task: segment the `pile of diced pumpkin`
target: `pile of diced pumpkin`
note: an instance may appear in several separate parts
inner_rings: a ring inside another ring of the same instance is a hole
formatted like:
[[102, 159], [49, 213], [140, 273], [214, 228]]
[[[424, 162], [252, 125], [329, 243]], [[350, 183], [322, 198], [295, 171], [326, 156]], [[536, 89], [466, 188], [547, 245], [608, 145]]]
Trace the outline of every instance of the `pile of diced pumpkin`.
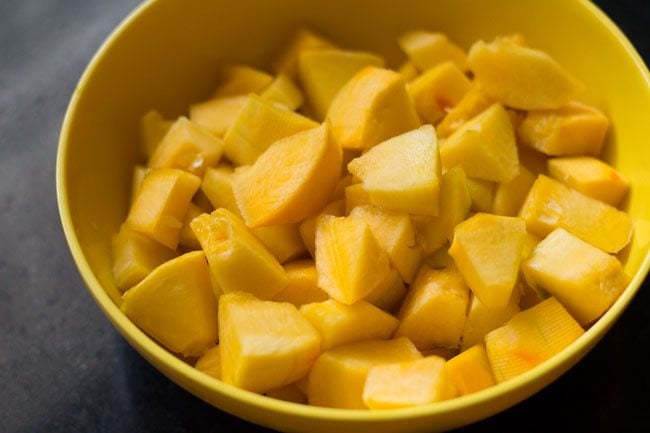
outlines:
[[169, 121], [153, 110], [142, 118], [142, 138], [147, 164], [135, 168], [130, 211], [113, 242], [115, 284], [124, 292], [121, 310], [142, 330], [200, 370], [231, 385], [285, 400], [335, 408], [380, 409], [426, 404], [476, 392], [531, 370], [576, 340], [612, 305], [629, 282], [616, 255], [630, 242], [633, 229], [630, 216], [618, 209], [628, 193], [629, 183], [615, 169], [598, 159], [610, 124], [599, 110], [576, 100], [581, 86], [558, 62], [517, 35], [476, 42], [467, 54], [443, 34], [412, 30], [398, 40], [407, 60], [396, 71], [386, 68], [384, 58], [374, 53], [343, 49], [319, 35], [303, 30], [297, 32], [270, 68], [273, 74], [246, 66], [225, 66], [213, 97], [190, 107], [188, 116]]

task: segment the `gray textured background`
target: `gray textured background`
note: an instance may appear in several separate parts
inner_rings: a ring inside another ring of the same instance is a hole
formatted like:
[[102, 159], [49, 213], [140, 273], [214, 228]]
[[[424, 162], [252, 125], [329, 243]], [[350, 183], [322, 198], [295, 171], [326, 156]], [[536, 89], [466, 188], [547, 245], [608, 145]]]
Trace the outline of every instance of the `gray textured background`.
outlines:
[[[0, 0], [0, 432], [155, 432], [267, 431], [213, 409], [176, 386], [142, 360], [112, 327], [86, 291], [69, 254], [59, 223], [54, 187], [55, 157], [59, 130], [70, 94], [90, 57], [113, 28], [138, 2], [134, 0]], [[515, 430], [520, 431], [650, 431], [649, 405], [650, 375], [642, 352], [650, 342], [650, 297], [647, 283], [623, 317], [596, 349], [559, 381], [512, 409], [465, 429], [469, 431]], [[650, 57], [650, 2], [646, 0], [596, 1], [621, 26], [647, 61]]]

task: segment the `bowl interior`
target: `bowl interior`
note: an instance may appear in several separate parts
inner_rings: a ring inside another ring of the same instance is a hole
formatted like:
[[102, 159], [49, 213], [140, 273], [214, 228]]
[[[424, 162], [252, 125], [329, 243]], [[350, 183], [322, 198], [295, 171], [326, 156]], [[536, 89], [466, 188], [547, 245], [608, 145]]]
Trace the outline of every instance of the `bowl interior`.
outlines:
[[[613, 324], [640, 285], [648, 268], [648, 243], [650, 236], [650, 208], [646, 199], [650, 190], [646, 167], [650, 166], [650, 125], [646, 117], [650, 110], [650, 79], [646, 67], [619, 31], [588, 1], [545, 0], [541, 1], [406, 0], [396, 3], [390, 0], [362, 0], [353, 2], [326, 0], [286, 0], [192, 1], [159, 0], [146, 2], [119, 27], [97, 54], [74, 93], [61, 136], [57, 170], [60, 207], [64, 228], [76, 263], [97, 302], [130, 343], [165, 374], [199, 396], [238, 415], [284, 430], [328, 431], [341, 423], [367, 423], [373, 431], [410, 431], [457, 426], [492, 414], [517, 402], [543, 387], [575, 363]], [[298, 26], [307, 26], [348, 48], [370, 50], [385, 54], [389, 66], [396, 67], [403, 58], [395, 40], [401, 32], [419, 27], [444, 32], [466, 49], [476, 40], [519, 31], [531, 45], [548, 51], [585, 84], [583, 99], [600, 107], [611, 118], [612, 126], [605, 152], [607, 160], [621, 170], [633, 184], [626, 208], [638, 223], [634, 244], [624, 252], [627, 273], [636, 277], [613, 308], [577, 343], [547, 364], [514, 380], [478, 394], [431, 407], [389, 412], [342, 411], [304, 407], [275, 401], [231, 388], [200, 374], [157, 345], [124, 317], [116, 306], [120, 299], [111, 274], [110, 238], [126, 216], [133, 164], [139, 160], [139, 118], [149, 109], [156, 108], [169, 118], [185, 113], [190, 103], [208, 98], [216, 83], [220, 63], [245, 63], [263, 68]], [[319, 425], [309, 424], [319, 418]]]

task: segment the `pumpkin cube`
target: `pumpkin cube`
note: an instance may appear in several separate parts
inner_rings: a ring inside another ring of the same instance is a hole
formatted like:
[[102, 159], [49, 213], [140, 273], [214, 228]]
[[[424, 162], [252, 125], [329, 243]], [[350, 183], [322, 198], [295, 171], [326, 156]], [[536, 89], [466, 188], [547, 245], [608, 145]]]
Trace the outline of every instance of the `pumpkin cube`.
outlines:
[[194, 219], [190, 224], [205, 253], [212, 272], [223, 292], [244, 291], [251, 293], [261, 298], [270, 299], [286, 286], [288, 280], [284, 270], [277, 260], [244, 223], [241, 219], [226, 209], [220, 208], [209, 214], [204, 214]]
[[164, 119], [161, 113], [155, 110], [150, 110], [142, 116], [140, 125], [141, 143], [144, 156], [148, 159], [153, 153], [174, 122], [174, 121]]
[[593, 107], [576, 102], [571, 103], [555, 110], [529, 111], [517, 130], [521, 143], [547, 155], [555, 156], [590, 155], [596, 156], [600, 154], [609, 125], [609, 120], [599, 111]]
[[234, 170], [230, 165], [224, 164], [220, 164], [216, 167], [209, 167], [203, 177], [201, 185], [201, 190], [207, 198], [214, 209], [224, 208], [235, 214], [239, 215], [239, 211], [233, 191], [232, 187]]
[[317, 222], [315, 249], [315, 261], [318, 273], [318, 284], [329, 296], [338, 301], [349, 305], [362, 299], [377, 288], [388, 275], [390, 271], [389, 259], [386, 252], [380, 247], [367, 222], [356, 218], [321, 215]]
[[316, 228], [318, 217], [323, 214], [337, 216], [345, 216], [345, 200], [335, 200], [326, 205], [320, 212], [303, 220], [299, 226], [299, 231], [302, 241], [312, 257], [315, 257], [315, 248]]
[[371, 340], [347, 344], [327, 351], [321, 354], [314, 364], [309, 374], [308, 389], [309, 405], [339, 408], [358, 409], [366, 408], [363, 398], [364, 387], [369, 371], [373, 366], [391, 363], [409, 361], [422, 358], [421, 354], [407, 338], [399, 338], [391, 340]]
[[213, 166], [220, 160], [223, 150], [223, 142], [203, 127], [181, 116], [170, 128], [159, 144], [149, 160], [148, 168], [176, 168], [184, 170], [201, 177], [209, 166]]
[[234, 292], [222, 295], [219, 301], [219, 335], [223, 381], [246, 390], [261, 393], [293, 383], [307, 374], [320, 352], [320, 336], [310, 323], [302, 316], [295, 306], [289, 303], [260, 300], [248, 293]]
[[469, 191], [471, 201], [470, 210], [477, 212], [482, 212], [489, 213], [492, 209], [495, 185], [494, 182], [468, 177], [467, 180], [467, 187]]
[[505, 306], [489, 307], [482, 303], [477, 296], [472, 296], [464, 327], [462, 333], [461, 351], [467, 350], [471, 347], [484, 342], [484, 338], [486, 334], [495, 329], [502, 326], [516, 314], [520, 311], [518, 303], [518, 288], [514, 288], [513, 294], [508, 302]]
[[207, 374], [212, 377], [221, 380], [221, 353], [220, 349], [218, 345], [216, 345], [206, 351], [197, 361], [195, 365], [195, 368]]
[[137, 284], [141, 281], [159, 265], [175, 257], [176, 255], [175, 251], [166, 247], [146, 236], [135, 231], [129, 229], [123, 225], [118, 233], [112, 237], [112, 252], [113, 266], [112, 271], [117, 287], [123, 292]]
[[300, 235], [298, 224], [284, 224], [271, 226], [259, 227], [252, 230], [255, 235], [277, 259], [280, 264], [299, 258], [305, 255], [307, 251]]
[[199, 356], [216, 343], [218, 337], [217, 302], [213, 293], [209, 269], [202, 251], [188, 253], [160, 265], [143, 280], [123, 295], [122, 312], [139, 327], [171, 351], [187, 356]]
[[630, 186], [629, 181], [619, 172], [609, 165], [593, 157], [568, 157], [548, 159], [548, 172], [550, 177], [588, 196], [596, 199], [615, 207], [619, 206], [627, 194]]
[[450, 108], [441, 122], [435, 127], [439, 137], [447, 137], [457, 130], [465, 123], [493, 105], [496, 101], [488, 96], [478, 85], [472, 84], [471, 86], [457, 103], [454, 107]]
[[466, 53], [459, 47], [451, 42], [445, 34], [419, 30], [407, 32], [398, 39], [399, 46], [406, 54], [412, 63], [421, 71], [426, 71], [446, 61], [452, 61], [460, 70], [464, 71], [468, 70]]
[[412, 102], [406, 91], [405, 83], [401, 75], [396, 72], [371, 66], [364, 68], [352, 77], [340, 90], [330, 105], [327, 116], [331, 124], [333, 137], [343, 149], [367, 149], [390, 138], [416, 128], [420, 126], [420, 122]]
[[428, 356], [424, 358], [397, 363], [379, 365], [372, 367], [368, 373], [363, 393], [363, 399], [366, 406], [370, 409], [389, 409], [416, 406], [447, 400], [456, 396], [457, 394], [450, 376], [445, 367], [445, 359], [437, 356]]
[[180, 231], [192, 197], [198, 189], [200, 184], [200, 178], [194, 175], [178, 169], [162, 168], [151, 170], [146, 176], [129, 212], [126, 222], [126, 226], [131, 229], [145, 234], [151, 238], [172, 249], [176, 249]]
[[588, 325], [598, 318], [612, 305], [628, 284], [629, 278], [623, 271], [621, 264], [616, 258], [583, 241], [559, 227], [539, 243], [522, 267], [526, 280], [533, 288], [540, 287], [556, 298], [582, 326]]
[[190, 120], [202, 126], [218, 137], [223, 137], [234, 122], [248, 99], [248, 95], [235, 95], [237, 96], [221, 97], [215, 98], [202, 102], [194, 104], [190, 106]]
[[478, 41], [470, 49], [468, 56], [468, 62], [476, 80], [488, 95], [507, 106], [522, 110], [556, 109], [568, 103], [577, 91], [578, 83], [558, 62], [545, 52], [524, 46], [516, 37], [497, 38], [491, 42]]
[[278, 74], [271, 84], [261, 93], [261, 97], [275, 103], [283, 105], [289, 110], [294, 111], [300, 107], [304, 101], [304, 97], [302, 92], [298, 86], [285, 74]]
[[483, 344], [477, 344], [452, 358], [446, 364], [446, 370], [449, 377], [459, 395], [467, 395], [490, 387], [496, 384], [493, 376], [485, 348]]
[[298, 133], [276, 142], [247, 170], [238, 170], [233, 181], [233, 191], [239, 208], [246, 223], [252, 228], [269, 225], [297, 223], [310, 216], [325, 206], [340, 176], [342, 155], [340, 147], [331, 139], [328, 125], [325, 122], [322, 126]]
[[336, 49], [319, 49], [302, 51], [299, 57], [299, 78], [311, 107], [317, 119], [322, 120], [326, 117], [330, 104], [340, 89], [358, 72], [366, 66], [384, 67], [384, 60], [375, 54], [359, 51], [351, 51]]
[[403, 303], [398, 315], [401, 322], [395, 335], [399, 337], [408, 337], [419, 350], [428, 350], [435, 346], [442, 346], [455, 347], [459, 345], [461, 336], [466, 318], [466, 313], [469, 302], [469, 291], [460, 273], [454, 266], [443, 270], [436, 270], [423, 266], [420, 270]]
[[413, 100], [416, 110], [422, 122], [425, 123], [436, 124], [445, 116], [446, 112], [458, 103], [471, 86], [469, 80], [458, 66], [451, 61], [447, 61], [436, 66], [426, 71], [408, 84], [408, 92]]
[[273, 77], [267, 73], [248, 66], [240, 65], [226, 65], [221, 72], [221, 81], [214, 93], [214, 97], [225, 97], [237, 95], [243, 95], [251, 93], [260, 93], [272, 83]]
[[399, 273], [404, 282], [412, 283], [422, 256], [421, 246], [417, 244], [414, 227], [408, 214], [386, 210], [370, 205], [355, 207], [349, 217], [365, 220], [379, 244], [387, 253], [392, 265]]
[[242, 108], [238, 111], [238, 115], [224, 136], [224, 154], [231, 161], [237, 165], [253, 164], [262, 153], [275, 142], [299, 132], [318, 127], [317, 123], [301, 115], [277, 106], [272, 102], [254, 94], [250, 94]]
[[519, 166], [517, 150], [513, 128], [507, 113], [503, 106], [497, 103], [467, 122], [448, 137], [440, 147], [440, 156], [444, 167], [450, 168], [456, 165], [461, 165], [468, 176], [496, 182], [507, 182], [515, 178], [519, 171]]
[[303, 305], [318, 302], [322, 302], [328, 300], [330, 296], [317, 286], [317, 271], [313, 260], [299, 260], [284, 265], [284, 269], [286, 273], [288, 281], [287, 285], [278, 293], [273, 298], [274, 301], [281, 302], [288, 302], [299, 308]]
[[425, 125], [419, 128], [389, 139], [377, 145], [349, 163], [348, 168], [351, 174], [361, 179], [364, 190], [368, 193], [371, 203], [391, 210], [424, 215], [438, 215], [438, 200], [439, 196], [441, 168], [435, 131], [432, 125]]
[[505, 325], [492, 331], [486, 335], [486, 350], [493, 374], [497, 383], [503, 382], [519, 375], [535, 367], [559, 352], [581, 336], [585, 332], [575, 320], [553, 296], [531, 308], [517, 314]]
[[300, 307], [300, 311], [312, 324], [321, 336], [321, 350], [325, 351], [344, 344], [367, 340], [382, 340], [389, 339], [395, 331], [399, 323], [397, 319], [373, 305], [362, 300], [350, 305], [339, 303], [332, 298], [323, 302], [306, 304]]
[[633, 225], [629, 215], [613, 207], [567, 187], [561, 183], [541, 174], [533, 185], [520, 211], [520, 216], [525, 220], [527, 229], [531, 233], [543, 238], [557, 228], [562, 228], [583, 240], [608, 253], [616, 253], [629, 243], [633, 230]]
[[199, 242], [191, 228], [190, 224], [193, 219], [204, 213], [203, 209], [193, 203], [190, 203], [184, 219], [183, 224], [180, 230], [179, 235], [179, 244], [187, 248], [196, 250], [201, 249], [200, 243]]
[[492, 213], [505, 216], [517, 216], [529, 192], [537, 177], [521, 164], [519, 168], [519, 173], [515, 178], [508, 182], [498, 183], [495, 189], [492, 207]]
[[449, 251], [462, 275], [474, 294], [484, 304], [488, 307], [504, 307], [510, 299], [518, 276], [526, 230], [525, 224], [522, 218], [498, 216], [489, 214], [479, 213], [456, 226], [454, 238]]
[[366, 301], [385, 311], [392, 312], [396, 311], [401, 304], [407, 292], [407, 289], [400, 275], [395, 269], [392, 269], [388, 275], [384, 280], [380, 282], [376, 289], [369, 293], [365, 298]]
[[335, 44], [323, 37], [303, 28], [299, 28], [292, 36], [286, 45], [284, 49], [278, 56], [273, 63], [271, 69], [277, 74], [284, 74], [293, 80], [298, 79], [298, 68], [300, 55], [303, 51], [335, 48]]

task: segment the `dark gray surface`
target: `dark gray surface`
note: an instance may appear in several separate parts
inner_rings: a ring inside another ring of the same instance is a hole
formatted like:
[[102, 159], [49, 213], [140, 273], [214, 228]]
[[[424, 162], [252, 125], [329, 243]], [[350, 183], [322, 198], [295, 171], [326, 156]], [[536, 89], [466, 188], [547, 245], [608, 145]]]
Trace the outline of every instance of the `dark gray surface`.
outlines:
[[[70, 94], [90, 57], [115, 25], [139, 2], [132, 0], [0, 0], [0, 243], [0, 432], [149, 432], [268, 431], [222, 413], [190, 395], [153, 369], [119, 336], [89, 296], [72, 262], [60, 227], [54, 188], [55, 155], [59, 130]], [[470, 427], [466, 431], [502, 430], [535, 431], [650, 431], [650, 377], [642, 351], [650, 342], [650, 296], [646, 283], [626, 313], [602, 342], [575, 368], [548, 388], [512, 409]], [[601, 0], [600, 4], [624, 30], [644, 57], [650, 60], [650, 2]]]

